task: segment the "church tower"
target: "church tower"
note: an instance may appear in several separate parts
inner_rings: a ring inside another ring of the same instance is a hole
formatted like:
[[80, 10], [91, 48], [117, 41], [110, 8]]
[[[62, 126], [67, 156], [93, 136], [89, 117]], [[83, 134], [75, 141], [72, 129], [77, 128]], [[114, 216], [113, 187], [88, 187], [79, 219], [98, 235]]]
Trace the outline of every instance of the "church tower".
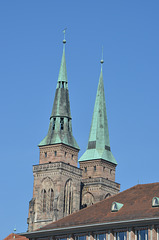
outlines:
[[83, 185], [82, 194], [82, 207], [85, 207], [102, 200], [110, 196], [118, 193], [120, 189], [120, 185], [115, 182], [115, 172], [117, 163], [111, 151], [109, 139], [108, 124], [107, 119], [105, 99], [103, 79], [102, 65], [104, 61], [101, 59], [101, 69], [98, 87], [96, 97], [93, 115], [88, 144], [86, 152], [82, 156], [79, 160], [81, 170], [83, 170], [82, 175], [82, 181]]
[[72, 122], [70, 107], [67, 76], [65, 54], [65, 47], [66, 41], [64, 32], [63, 49], [63, 53], [57, 84], [56, 90], [50, 121], [48, 132], [45, 138], [39, 144], [40, 155], [39, 164], [33, 166], [34, 183], [33, 192], [33, 197], [29, 204], [28, 231], [32, 231], [36, 229], [59, 219], [80, 209], [80, 193], [82, 170], [77, 167], [79, 147], [72, 134]]

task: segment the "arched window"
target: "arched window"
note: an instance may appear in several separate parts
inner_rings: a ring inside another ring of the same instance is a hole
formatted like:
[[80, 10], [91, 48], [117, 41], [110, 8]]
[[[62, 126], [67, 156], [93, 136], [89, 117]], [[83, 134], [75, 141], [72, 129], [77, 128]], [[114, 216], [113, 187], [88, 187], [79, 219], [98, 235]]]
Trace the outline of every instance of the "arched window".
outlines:
[[48, 192], [49, 200], [49, 207], [50, 211], [53, 211], [53, 207], [54, 197], [54, 193], [52, 187], [51, 190], [50, 188]]
[[109, 193], [107, 193], [105, 197], [106, 200], [108, 198], [112, 195]]
[[45, 212], [46, 212], [46, 191], [44, 188], [41, 193], [42, 197], [42, 211]]
[[73, 189], [72, 180], [70, 179], [66, 182], [64, 192], [64, 215], [67, 215], [72, 213], [73, 203]]
[[86, 192], [82, 197], [82, 206], [83, 208], [94, 204], [94, 197], [92, 193], [88, 192]]

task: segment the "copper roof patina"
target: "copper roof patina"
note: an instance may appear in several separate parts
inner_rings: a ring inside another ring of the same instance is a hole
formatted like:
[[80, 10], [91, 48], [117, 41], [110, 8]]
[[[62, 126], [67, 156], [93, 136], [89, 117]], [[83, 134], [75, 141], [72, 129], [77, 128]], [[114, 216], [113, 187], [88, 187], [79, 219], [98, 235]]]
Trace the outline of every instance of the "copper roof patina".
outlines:
[[[102, 159], [117, 165], [117, 163], [111, 151], [110, 146], [109, 136], [108, 125], [106, 110], [105, 95], [104, 91], [103, 76], [102, 67], [101, 65], [101, 70], [98, 87], [96, 97], [93, 115], [89, 138], [87, 149], [86, 151], [79, 160], [79, 162], [82, 161], [93, 160], [98, 159]], [[104, 61], [100, 62], [103, 63], [103, 62]]]
[[[74, 148], [79, 149], [79, 147], [77, 143], [72, 134], [72, 130], [71, 115], [69, 97], [68, 87], [67, 74], [66, 68], [65, 51], [65, 45], [66, 41], [63, 41], [64, 45], [63, 46], [63, 52], [60, 69], [57, 84], [55, 96], [51, 115], [50, 120], [49, 129], [46, 137], [40, 142], [39, 147], [42, 146], [63, 143]], [[60, 129], [61, 120], [62, 122], [63, 120], [64, 129]], [[67, 126], [66, 128], [66, 124], [68, 124]]]

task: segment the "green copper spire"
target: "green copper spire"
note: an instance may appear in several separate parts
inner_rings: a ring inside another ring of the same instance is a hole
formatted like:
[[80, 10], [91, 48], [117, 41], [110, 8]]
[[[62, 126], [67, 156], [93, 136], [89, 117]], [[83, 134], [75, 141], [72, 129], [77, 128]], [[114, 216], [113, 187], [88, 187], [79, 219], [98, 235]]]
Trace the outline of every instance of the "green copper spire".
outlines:
[[63, 143], [72, 147], [79, 149], [79, 147], [74, 138], [72, 134], [72, 126], [71, 119], [72, 121], [70, 109], [69, 95], [68, 88], [67, 73], [66, 69], [65, 50], [65, 46], [66, 42], [65, 37], [65, 31], [64, 33], [63, 48], [63, 52], [60, 69], [57, 84], [54, 102], [50, 119], [49, 129], [46, 137], [40, 142], [39, 146], [51, 145], [54, 144]]
[[104, 62], [102, 58], [101, 63], [101, 70], [98, 87], [97, 92], [94, 109], [91, 127], [90, 131], [88, 144], [86, 152], [85, 152], [79, 160], [80, 161], [85, 161], [90, 160], [101, 159], [105, 160], [114, 164], [118, 164], [117, 163], [111, 152], [109, 138], [108, 126], [106, 110], [105, 98], [104, 89], [103, 78], [102, 65]]

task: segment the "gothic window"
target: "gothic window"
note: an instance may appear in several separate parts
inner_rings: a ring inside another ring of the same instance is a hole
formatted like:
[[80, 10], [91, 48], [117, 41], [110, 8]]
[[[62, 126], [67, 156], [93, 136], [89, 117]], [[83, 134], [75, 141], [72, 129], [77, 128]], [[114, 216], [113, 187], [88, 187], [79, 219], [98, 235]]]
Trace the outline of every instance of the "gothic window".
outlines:
[[73, 201], [73, 187], [72, 180], [70, 179], [66, 182], [64, 192], [64, 215], [67, 215], [72, 213]]
[[45, 159], [47, 156], [47, 152], [45, 152]]
[[112, 195], [109, 193], [107, 193], [105, 197], [105, 199], [110, 197]]
[[49, 199], [49, 207], [50, 211], [53, 211], [53, 207], [54, 195], [53, 189], [51, 189], [53, 188], [49, 189], [48, 193]]
[[42, 211], [45, 212], [46, 212], [46, 191], [44, 188], [41, 193], [42, 197]]
[[87, 172], [87, 167], [84, 168], [85, 172]]
[[82, 206], [85, 207], [92, 205], [93, 205], [94, 201], [94, 197], [93, 194], [89, 193], [91, 192], [87, 192], [83, 195], [82, 200]]
[[60, 129], [63, 130], [64, 128], [64, 118], [60, 118]]
[[54, 131], [55, 127], [56, 118], [53, 118], [53, 129]]

